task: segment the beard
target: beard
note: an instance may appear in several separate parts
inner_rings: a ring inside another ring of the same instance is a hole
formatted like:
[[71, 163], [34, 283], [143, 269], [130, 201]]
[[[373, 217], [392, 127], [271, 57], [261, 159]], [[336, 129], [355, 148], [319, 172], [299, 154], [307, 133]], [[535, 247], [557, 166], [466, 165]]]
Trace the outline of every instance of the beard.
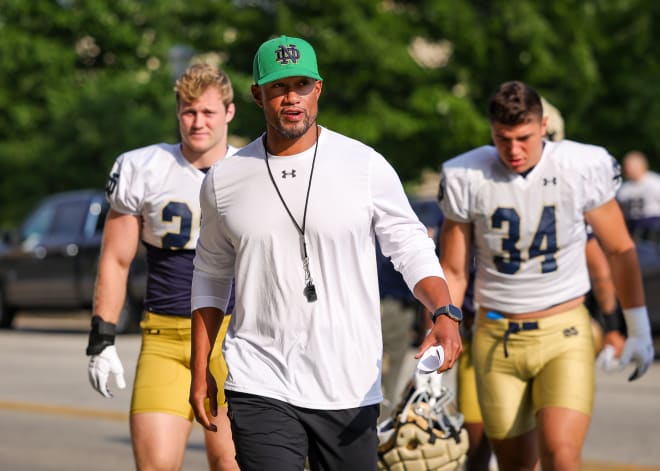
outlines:
[[303, 121], [290, 125], [285, 125], [279, 118], [273, 125], [273, 127], [279, 134], [288, 139], [295, 139], [304, 135], [312, 126], [316, 121], [316, 115], [312, 117], [306, 112], [305, 112]]

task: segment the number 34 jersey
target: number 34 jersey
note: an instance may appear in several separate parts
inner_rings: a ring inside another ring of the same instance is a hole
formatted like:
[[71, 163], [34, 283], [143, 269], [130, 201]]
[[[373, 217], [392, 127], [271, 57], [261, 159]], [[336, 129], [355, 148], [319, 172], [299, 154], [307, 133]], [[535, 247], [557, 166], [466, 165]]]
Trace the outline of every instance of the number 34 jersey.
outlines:
[[538, 164], [525, 176], [513, 172], [503, 164], [494, 146], [483, 146], [449, 160], [443, 164], [439, 200], [445, 217], [458, 222], [472, 224], [477, 266], [475, 285], [475, 301], [482, 306], [510, 313], [522, 313], [541, 310], [585, 294], [590, 286], [585, 254], [586, 235], [584, 213], [613, 199], [621, 181], [619, 165], [603, 148], [566, 140], [558, 142], [545, 142], [542, 156]]

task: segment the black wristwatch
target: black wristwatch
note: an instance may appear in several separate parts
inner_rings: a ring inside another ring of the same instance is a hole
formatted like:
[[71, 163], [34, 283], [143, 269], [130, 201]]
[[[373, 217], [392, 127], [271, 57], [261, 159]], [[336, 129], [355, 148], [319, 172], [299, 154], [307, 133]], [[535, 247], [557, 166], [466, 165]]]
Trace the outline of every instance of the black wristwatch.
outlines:
[[434, 324], [440, 315], [445, 315], [454, 320], [460, 323], [462, 321], [463, 317], [461, 309], [454, 305], [450, 304], [448, 305], [442, 306], [437, 309], [431, 313], [431, 319]]

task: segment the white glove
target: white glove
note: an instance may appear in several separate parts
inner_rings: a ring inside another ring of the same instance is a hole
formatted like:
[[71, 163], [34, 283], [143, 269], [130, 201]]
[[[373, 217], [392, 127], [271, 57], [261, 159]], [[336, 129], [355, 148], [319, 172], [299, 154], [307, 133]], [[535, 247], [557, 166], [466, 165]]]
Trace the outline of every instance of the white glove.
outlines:
[[614, 346], [610, 345], [605, 345], [597, 357], [595, 364], [596, 364], [596, 367], [601, 369], [607, 373], [611, 373], [621, 371], [622, 367], [619, 359], [615, 357], [615, 350]]
[[627, 338], [620, 358], [619, 360], [622, 369], [632, 362], [636, 365], [635, 369], [627, 380], [632, 381], [644, 375], [652, 363], [654, 358], [654, 350], [649, 319], [646, 306], [623, 309], [624, 318], [626, 322], [627, 332]]
[[126, 385], [123, 374], [124, 370], [114, 344], [104, 348], [100, 354], [91, 356], [88, 367], [88, 373], [90, 382], [93, 388], [105, 397], [109, 398], [114, 396], [109, 388], [108, 379], [111, 372], [114, 376], [116, 384], [119, 389], [125, 389]]

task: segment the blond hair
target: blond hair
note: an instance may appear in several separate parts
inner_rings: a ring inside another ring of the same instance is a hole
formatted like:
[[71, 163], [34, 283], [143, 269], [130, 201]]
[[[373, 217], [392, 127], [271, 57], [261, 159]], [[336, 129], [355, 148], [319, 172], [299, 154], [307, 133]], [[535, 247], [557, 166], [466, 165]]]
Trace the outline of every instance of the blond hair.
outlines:
[[565, 139], [564, 122], [563, 117], [557, 108], [546, 100], [542, 95], [541, 99], [543, 110], [543, 116], [547, 117], [546, 134], [547, 139], [551, 141], [559, 141]]
[[176, 82], [174, 89], [176, 96], [177, 108], [183, 103], [191, 103], [198, 99], [209, 87], [216, 87], [220, 93], [226, 109], [233, 101], [234, 95], [232, 84], [227, 74], [219, 68], [207, 63], [199, 63], [189, 66]]

